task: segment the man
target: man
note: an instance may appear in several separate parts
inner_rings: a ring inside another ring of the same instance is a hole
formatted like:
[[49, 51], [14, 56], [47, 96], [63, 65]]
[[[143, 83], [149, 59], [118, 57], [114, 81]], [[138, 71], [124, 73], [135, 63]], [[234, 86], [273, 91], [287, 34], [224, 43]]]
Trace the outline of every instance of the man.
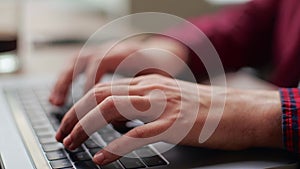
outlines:
[[[211, 137], [203, 143], [199, 143], [198, 139], [207, 116], [211, 102], [212, 87], [181, 81], [175, 81], [167, 77], [158, 75], [149, 75], [117, 81], [112, 84], [98, 84], [70, 109], [64, 118], [56, 136], [57, 140], [63, 142], [67, 148], [74, 149], [86, 140], [89, 134], [103, 126], [104, 122], [94, 120], [99, 113], [109, 122], [118, 122], [127, 120], [116, 106], [120, 104], [129, 117], [144, 120], [146, 124], [135, 128], [110, 144], [94, 156], [94, 161], [98, 164], [103, 165], [115, 160], [120, 156], [151, 142], [162, 141], [177, 143], [173, 137], [163, 137], [145, 142], [130, 143], [126, 136], [133, 138], [150, 138], [164, 132], [176, 121], [183, 126], [188, 125], [189, 120], [195, 121], [187, 135], [181, 140], [180, 144], [219, 149], [238, 150], [253, 147], [265, 147], [284, 148], [292, 152], [299, 153], [299, 134], [298, 125], [300, 121], [300, 90], [296, 88], [300, 78], [300, 69], [296, 67], [300, 62], [300, 25], [298, 21], [300, 17], [299, 8], [300, 4], [299, 0], [255, 0], [250, 3], [233, 8], [215, 15], [192, 19], [191, 22], [203, 31], [212, 42], [219, 54], [226, 70], [236, 70], [245, 66], [263, 67], [272, 65], [269, 80], [280, 87], [284, 87], [277, 91], [264, 91], [228, 89], [218, 93], [216, 99], [226, 96], [225, 106], [222, 117], [217, 128]], [[201, 76], [205, 70], [198, 58], [186, 47], [177, 41], [171, 39], [159, 37], [153, 37], [143, 41], [128, 41], [114, 47], [108, 55], [103, 58], [100, 67], [93, 56], [82, 58], [79, 62], [80, 71], [85, 71], [87, 78], [86, 89], [92, 88], [94, 84], [93, 74], [96, 74], [96, 82], [100, 79], [104, 73], [114, 71], [121, 62], [133, 52], [149, 48], [158, 48], [170, 51], [184, 61], [188, 63], [196, 76]], [[50, 97], [50, 101], [57, 106], [63, 104], [69, 87], [73, 79], [74, 61], [62, 74], [58, 80]], [[150, 109], [154, 106], [159, 106], [162, 101], [166, 101], [165, 108], [158, 117], [152, 111], [148, 114], [138, 113], [130, 113], [125, 103], [130, 103], [142, 112]], [[173, 57], [150, 57], [141, 54], [142, 59], [160, 66], [171, 65]], [[188, 37], [189, 30], [183, 27], [174, 30], [184, 38]], [[191, 107], [199, 106], [196, 116], [192, 117]], [[97, 106], [88, 106], [92, 98], [96, 98]], [[162, 71], [152, 70], [153, 73], [166, 75]], [[84, 127], [93, 128], [87, 134]], [[118, 89], [112, 94], [112, 85]], [[152, 92], [160, 90], [164, 95]], [[134, 69], [137, 65], [132, 64], [130, 68]], [[80, 109], [80, 117], [76, 111]], [[118, 151], [118, 154], [111, 153]], [[295, 87], [294, 89], [286, 87]]]

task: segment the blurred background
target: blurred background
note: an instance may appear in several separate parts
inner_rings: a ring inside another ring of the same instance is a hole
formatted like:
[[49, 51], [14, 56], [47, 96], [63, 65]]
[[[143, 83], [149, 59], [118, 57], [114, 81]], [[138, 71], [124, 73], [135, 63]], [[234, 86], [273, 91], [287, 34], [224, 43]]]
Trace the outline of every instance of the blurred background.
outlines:
[[250, 0], [191, 0], [187, 1], [161, 0], [50, 0], [0, 0], [0, 76], [5, 76], [4, 73], [13, 72], [20, 74], [42, 74], [60, 70], [66, 60], [74, 55], [91, 35], [104, 24], [112, 20], [125, 15], [140, 12], [163, 12], [173, 14], [185, 18], [202, 15], [216, 11], [227, 6], [236, 5]]

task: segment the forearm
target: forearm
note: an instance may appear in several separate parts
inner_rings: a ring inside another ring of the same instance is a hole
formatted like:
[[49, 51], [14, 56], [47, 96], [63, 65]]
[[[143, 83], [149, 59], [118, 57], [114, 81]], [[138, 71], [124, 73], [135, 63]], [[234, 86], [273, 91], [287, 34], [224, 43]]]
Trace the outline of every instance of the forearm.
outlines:
[[242, 139], [237, 139], [239, 142], [236, 144], [244, 144], [241, 142], [246, 142], [246, 146], [241, 148], [260, 147], [283, 148], [282, 137], [282, 127], [281, 122], [282, 116], [280, 98], [278, 91], [248, 90], [233, 90], [228, 97], [228, 105], [233, 107], [232, 111], [236, 111], [236, 116], [239, 120], [232, 119], [236, 126], [231, 126], [236, 128], [237, 132], [235, 137]]
[[[226, 91], [216, 93], [215, 102], [221, 103], [219, 99], [226, 95], [225, 108], [220, 107], [216, 110], [223, 110], [221, 119], [219, 122], [217, 127], [210, 138], [203, 143], [199, 144], [194, 138], [198, 138], [201, 131], [207, 120], [213, 123], [217, 122], [216, 116], [209, 120], [208, 117], [208, 113], [211, 108], [210, 104], [212, 88], [208, 86], [204, 86], [200, 85], [200, 92], [201, 99], [200, 106], [200, 111], [198, 117], [198, 122], [193, 128], [183, 144], [193, 145], [197, 145], [201, 147], [228, 150], [240, 150], [248, 148], [259, 147], [283, 148], [282, 139], [281, 114], [282, 116], [280, 99], [278, 91], [243, 90], [227, 88]], [[219, 113], [217, 112], [209, 112], [212, 113]]]
[[253, 113], [258, 113], [261, 115], [254, 122], [253, 120], [253, 124], [256, 129], [255, 135], [253, 137], [254, 141], [252, 147], [264, 147], [279, 148], [283, 148], [282, 137], [282, 115], [280, 99], [279, 92], [277, 91], [258, 91], [253, 93], [254, 97], [252, 102], [255, 102], [255, 108], [253, 109]]
[[[300, 122], [300, 88], [283, 88], [278, 91], [254, 90], [243, 90], [227, 88], [225, 92], [218, 92], [215, 98], [217, 103], [224, 93], [226, 97], [225, 107], [218, 107], [217, 110], [222, 110], [222, 116], [220, 121], [216, 121], [216, 116], [209, 120], [208, 118], [208, 113], [211, 108], [211, 94], [214, 87], [199, 85], [200, 98], [200, 108], [196, 122], [191, 131], [183, 141], [182, 144], [202, 147], [215, 149], [230, 150], [240, 150], [250, 148], [261, 148], [263, 147], [284, 149], [299, 156], [300, 152], [299, 144], [300, 142], [299, 126]], [[200, 143], [198, 141], [199, 136], [202, 131], [204, 124], [208, 121], [211, 123], [218, 123], [217, 127], [207, 141]], [[218, 111], [210, 113], [219, 113]]]

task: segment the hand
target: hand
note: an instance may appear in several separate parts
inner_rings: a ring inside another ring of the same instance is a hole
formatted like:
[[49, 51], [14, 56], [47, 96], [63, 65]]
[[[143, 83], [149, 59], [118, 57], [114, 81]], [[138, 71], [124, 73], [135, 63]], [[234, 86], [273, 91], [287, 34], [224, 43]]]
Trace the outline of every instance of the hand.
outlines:
[[[85, 90], [87, 91], [95, 85], [101, 78], [105, 73], [112, 72], [117, 68], [122, 61], [130, 55], [136, 52], [141, 51], [145, 49], [159, 49], [167, 51], [177, 56], [184, 61], [186, 61], [188, 56], [186, 48], [178, 42], [174, 40], [166, 38], [158, 37], [152, 37], [145, 41], [140, 40], [139, 38], [135, 38], [121, 42], [117, 45], [113, 46], [109, 43], [101, 45], [94, 53], [87, 54], [76, 57], [71, 60], [64, 69], [56, 82], [49, 98], [49, 101], [53, 104], [58, 106], [63, 105], [67, 96], [69, 88], [73, 81], [79, 74], [84, 73], [86, 77]], [[155, 52], [139, 53], [135, 55], [136, 59], [132, 59], [132, 61], [123, 68], [122, 72], [130, 71], [134, 71], [142, 65], [146, 63], [155, 67], [161, 68], [161, 70], [167, 70], [171, 69], [175, 74], [181, 70], [180, 65], [176, 65], [172, 56], [162, 55], [160, 52], [159, 57], [151, 55], [157, 55], [157, 52], [153, 51]], [[154, 70], [146, 71], [141, 73], [153, 73], [164, 74], [164, 72], [152, 69]], [[111, 50], [104, 56], [103, 56], [106, 51], [111, 48]], [[172, 69], [176, 68], [176, 70]]]
[[[177, 80], [158, 75], [147, 75], [138, 77], [131, 79], [126, 79], [104, 84], [98, 84], [70, 109], [63, 119], [60, 127], [57, 132], [56, 139], [61, 142], [69, 149], [74, 149], [84, 142], [91, 134], [112, 121], [125, 121], [129, 119], [139, 119], [145, 122], [145, 125], [134, 128], [108, 145], [94, 156], [94, 162], [100, 165], [104, 165], [117, 159], [122, 155], [126, 154], [137, 148], [150, 143], [161, 141], [172, 143], [179, 143], [185, 145], [197, 146], [217, 149], [238, 150], [250, 147], [281, 147], [281, 111], [278, 91], [244, 91], [231, 89], [221, 90], [217, 93], [216, 102], [221, 102], [217, 99], [226, 95], [226, 103], [223, 112], [222, 118], [217, 128], [211, 137], [205, 143], [199, 143], [199, 137], [210, 108], [212, 89], [218, 89], [218, 87], [211, 87]], [[134, 112], [130, 107], [131, 103], [135, 107]], [[92, 104], [94, 100], [96, 103]]]

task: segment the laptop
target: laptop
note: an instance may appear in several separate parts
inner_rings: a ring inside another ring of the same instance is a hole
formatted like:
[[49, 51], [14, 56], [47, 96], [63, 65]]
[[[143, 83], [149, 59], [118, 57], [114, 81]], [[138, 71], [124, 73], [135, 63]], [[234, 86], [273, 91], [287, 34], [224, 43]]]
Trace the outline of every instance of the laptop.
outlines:
[[[62, 107], [53, 107], [48, 101], [49, 92], [55, 80], [53, 76], [33, 77], [23, 77], [0, 78], [0, 165], [0, 169], [95, 169], [123, 169], [144, 168], [159, 169], [210, 168], [297, 168], [297, 159], [293, 155], [281, 150], [269, 149], [250, 149], [242, 151], [223, 151], [175, 145], [170, 151], [159, 153], [169, 144], [161, 142], [145, 146], [130, 153], [133, 158], [127, 157], [123, 157], [115, 162], [105, 166], [97, 166], [91, 160], [93, 154], [103, 148], [106, 144], [120, 136], [122, 133], [114, 129], [113, 126], [109, 125], [101, 129], [91, 136], [84, 144], [74, 151], [69, 151], [64, 148], [62, 144], [58, 143], [54, 138], [55, 133], [65, 112], [69, 109], [71, 105], [67, 105]], [[103, 79], [106, 81], [112, 78], [108, 75]], [[144, 157], [144, 154], [151, 155]]]

